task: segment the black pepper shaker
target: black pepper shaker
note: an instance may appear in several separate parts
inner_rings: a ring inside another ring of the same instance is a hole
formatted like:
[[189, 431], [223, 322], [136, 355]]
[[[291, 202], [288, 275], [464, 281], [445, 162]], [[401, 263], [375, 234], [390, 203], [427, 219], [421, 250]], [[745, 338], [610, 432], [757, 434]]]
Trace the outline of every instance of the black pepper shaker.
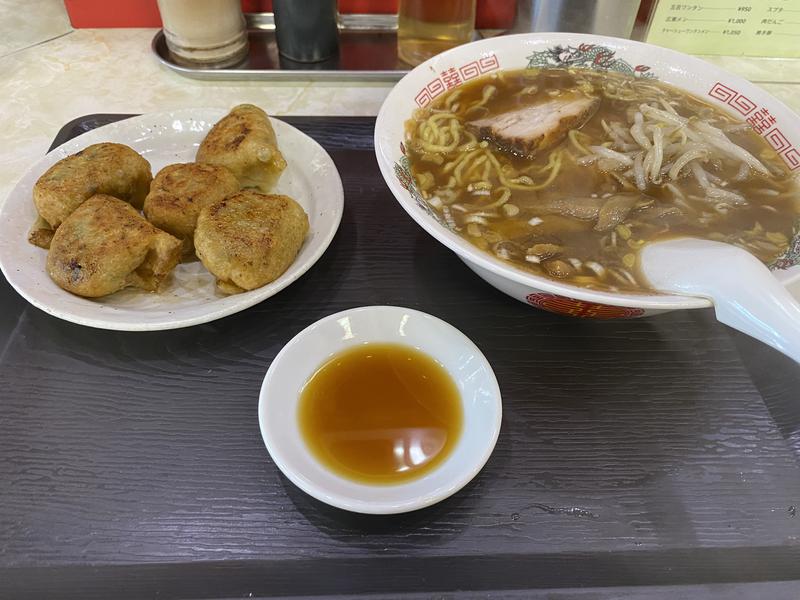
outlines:
[[337, 0], [273, 0], [273, 8], [279, 53], [284, 57], [293, 61], [305, 63], [322, 62], [338, 53]]

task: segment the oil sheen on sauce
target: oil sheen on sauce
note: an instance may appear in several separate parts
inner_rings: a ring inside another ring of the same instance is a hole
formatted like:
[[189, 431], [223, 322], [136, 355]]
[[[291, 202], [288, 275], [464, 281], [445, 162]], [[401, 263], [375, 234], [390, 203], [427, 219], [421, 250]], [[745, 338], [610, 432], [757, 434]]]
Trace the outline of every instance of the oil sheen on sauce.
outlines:
[[415, 479], [433, 470], [447, 458], [457, 442], [462, 430], [463, 412], [460, 395], [452, 378], [433, 358], [406, 345], [369, 343], [349, 349], [334, 356], [318, 368], [302, 389], [299, 404], [299, 422], [302, 436], [314, 456], [330, 470], [345, 478], [368, 484], [396, 484]]

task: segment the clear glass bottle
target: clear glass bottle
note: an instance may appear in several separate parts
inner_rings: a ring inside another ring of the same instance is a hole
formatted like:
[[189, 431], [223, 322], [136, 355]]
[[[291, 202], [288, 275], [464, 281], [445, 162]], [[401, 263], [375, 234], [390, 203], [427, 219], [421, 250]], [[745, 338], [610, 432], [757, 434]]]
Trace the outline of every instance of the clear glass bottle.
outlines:
[[474, 31], [476, 0], [400, 0], [398, 15], [398, 54], [401, 60], [414, 66], [441, 52], [461, 44], [471, 41]]

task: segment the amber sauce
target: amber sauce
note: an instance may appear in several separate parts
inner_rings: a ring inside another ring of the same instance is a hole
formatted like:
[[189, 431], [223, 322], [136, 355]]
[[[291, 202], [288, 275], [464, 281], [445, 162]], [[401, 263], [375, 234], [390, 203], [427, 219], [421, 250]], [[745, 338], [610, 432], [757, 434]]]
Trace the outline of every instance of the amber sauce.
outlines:
[[320, 366], [301, 391], [299, 406], [299, 422], [302, 436], [315, 457], [330, 470], [346, 478], [367, 484], [395, 484], [415, 479], [431, 471], [443, 462], [453, 450], [461, 434], [463, 418], [461, 398], [455, 383], [443, 367], [426, 354], [404, 345], [375, 343], [362, 345], [339, 353]]

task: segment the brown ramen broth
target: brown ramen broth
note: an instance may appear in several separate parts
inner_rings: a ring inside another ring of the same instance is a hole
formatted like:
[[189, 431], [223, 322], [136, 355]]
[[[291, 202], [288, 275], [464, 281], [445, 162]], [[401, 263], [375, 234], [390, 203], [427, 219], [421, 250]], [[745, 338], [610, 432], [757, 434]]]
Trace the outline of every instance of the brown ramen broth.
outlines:
[[[590, 288], [611, 291], [646, 291], [649, 287], [638, 271], [638, 251], [646, 242], [678, 236], [692, 236], [731, 243], [743, 247], [768, 264], [787, 251], [799, 209], [796, 181], [770, 146], [746, 124], [694, 96], [655, 80], [584, 70], [532, 69], [502, 72], [464, 84], [447, 92], [428, 108], [418, 110], [406, 124], [405, 142], [412, 172], [423, 199], [455, 230], [474, 245], [524, 270]], [[573, 110], [573, 118], [557, 119]]]

